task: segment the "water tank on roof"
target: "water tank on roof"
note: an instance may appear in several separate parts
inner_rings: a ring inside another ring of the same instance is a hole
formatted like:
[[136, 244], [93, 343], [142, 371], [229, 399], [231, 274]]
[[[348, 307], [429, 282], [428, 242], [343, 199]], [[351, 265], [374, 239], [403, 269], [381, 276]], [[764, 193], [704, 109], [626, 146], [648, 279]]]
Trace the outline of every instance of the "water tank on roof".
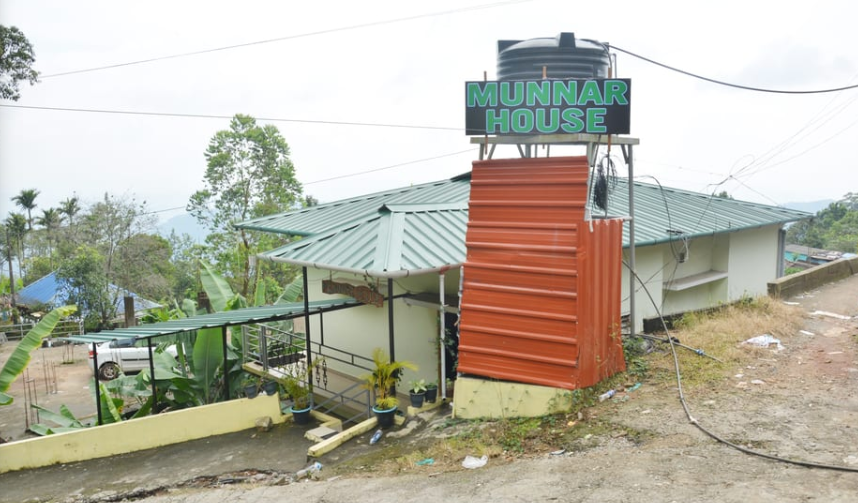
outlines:
[[552, 38], [536, 38], [522, 41], [502, 40], [498, 42], [497, 80], [537, 80], [543, 78], [543, 67], [547, 67], [547, 78], [570, 79], [607, 78], [610, 59], [607, 49], [598, 43], [586, 40], [576, 39], [574, 33], [562, 33]]

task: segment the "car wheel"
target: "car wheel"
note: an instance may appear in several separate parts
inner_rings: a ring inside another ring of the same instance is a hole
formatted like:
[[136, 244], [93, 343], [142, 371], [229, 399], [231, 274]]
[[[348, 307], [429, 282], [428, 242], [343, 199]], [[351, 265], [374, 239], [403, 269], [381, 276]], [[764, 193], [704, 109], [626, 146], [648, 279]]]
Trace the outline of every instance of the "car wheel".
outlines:
[[99, 376], [101, 380], [112, 380], [119, 376], [120, 371], [119, 367], [116, 363], [110, 362], [101, 366], [99, 370]]

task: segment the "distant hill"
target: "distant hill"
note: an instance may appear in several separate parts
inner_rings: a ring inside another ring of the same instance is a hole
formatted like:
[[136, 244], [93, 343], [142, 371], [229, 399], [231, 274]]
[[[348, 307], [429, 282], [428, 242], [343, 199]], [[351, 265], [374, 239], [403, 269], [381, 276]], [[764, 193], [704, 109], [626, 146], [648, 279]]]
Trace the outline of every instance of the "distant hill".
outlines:
[[816, 214], [819, 211], [829, 206], [835, 200], [829, 199], [825, 200], [822, 200], [806, 202], [793, 202], [785, 203], [783, 206], [790, 209], [812, 213]]
[[158, 225], [158, 233], [167, 238], [173, 229], [178, 234], [188, 234], [198, 243], [203, 243], [208, 233], [206, 229], [199, 225], [194, 217], [187, 213], [183, 213], [175, 216]]

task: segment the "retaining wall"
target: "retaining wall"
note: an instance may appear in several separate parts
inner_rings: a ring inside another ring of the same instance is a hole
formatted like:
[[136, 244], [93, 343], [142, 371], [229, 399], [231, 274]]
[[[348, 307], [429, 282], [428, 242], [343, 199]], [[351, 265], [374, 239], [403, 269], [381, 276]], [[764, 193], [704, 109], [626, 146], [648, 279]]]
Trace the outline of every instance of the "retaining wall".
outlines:
[[779, 298], [787, 298], [819, 287], [825, 284], [837, 281], [858, 273], [858, 258], [838, 260], [797, 273], [789, 275], [768, 283], [768, 295]]
[[0, 473], [61, 463], [68, 463], [126, 453], [254, 428], [257, 418], [268, 416], [275, 423], [283, 423], [290, 415], [281, 415], [279, 397], [275, 395], [260, 395], [253, 399], [244, 398], [125, 421], [117, 423], [18, 441], [0, 445]]

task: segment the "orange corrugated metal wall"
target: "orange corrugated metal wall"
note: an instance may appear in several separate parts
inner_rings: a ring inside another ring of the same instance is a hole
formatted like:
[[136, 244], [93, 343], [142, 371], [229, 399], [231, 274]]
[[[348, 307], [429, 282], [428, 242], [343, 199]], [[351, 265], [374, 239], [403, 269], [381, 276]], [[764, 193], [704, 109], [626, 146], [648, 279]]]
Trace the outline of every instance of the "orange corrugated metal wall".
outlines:
[[583, 221], [587, 198], [588, 163], [585, 156], [536, 159], [511, 159], [474, 162], [471, 183], [459, 346], [459, 371], [468, 374], [573, 389], [590, 385], [625, 368], [619, 332], [622, 220]]

